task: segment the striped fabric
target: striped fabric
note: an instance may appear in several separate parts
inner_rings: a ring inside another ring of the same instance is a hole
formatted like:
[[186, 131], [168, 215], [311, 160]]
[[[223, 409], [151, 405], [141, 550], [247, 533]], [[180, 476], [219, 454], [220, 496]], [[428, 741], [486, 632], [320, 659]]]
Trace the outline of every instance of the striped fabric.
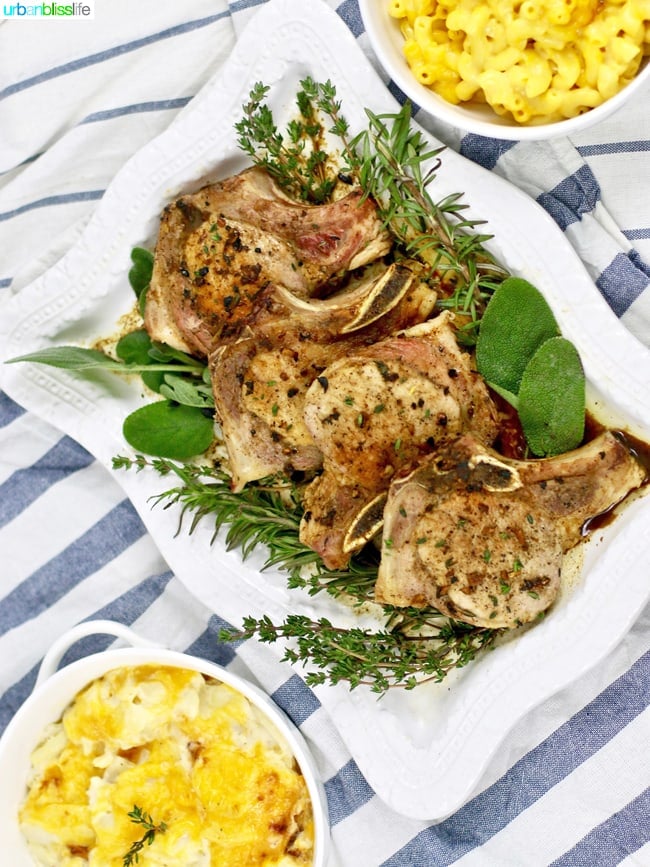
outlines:
[[[604, 661], [517, 724], [487, 768], [473, 797], [458, 812], [433, 825], [394, 814], [369, 787], [316, 697], [295, 673], [252, 642], [223, 646], [216, 637], [224, 621], [190, 594], [165, 564], [131, 504], [97, 461], [75, 442], [0, 393], [0, 730], [32, 690], [40, 658], [57, 636], [80, 621], [106, 617], [134, 626], [142, 635], [217, 662], [257, 680], [297, 724], [313, 748], [327, 791], [335, 853], [333, 863], [353, 867], [455, 865], [466, 867], [650, 865], [650, 606], [642, 612], [623, 641]], [[0, 25], [0, 300], [12, 296], [54, 262], [74, 243], [116, 172], [133, 153], [167, 127], [226, 58], [240, 33], [263, 0], [191, 0], [173, 5], [152, 0], [97, 0], [94, 22], [3, 21]], [[614, 117], [571, 141], [531, 144], [487, 140], [418, 120], [467, 157], [511, 180], [548, 210], [575, 247], [611, 308], [637, 338], [650, 347], [650, 116], [647, 90]], [[329, 1], [365, 50], [370, 53], [356, 0]], [[103, 636], [83, 640], [70, 651], [66, 661], [109, 646], [112, 639]], [[11, 865], [10, 853], [1, 854], [0, 862]]]

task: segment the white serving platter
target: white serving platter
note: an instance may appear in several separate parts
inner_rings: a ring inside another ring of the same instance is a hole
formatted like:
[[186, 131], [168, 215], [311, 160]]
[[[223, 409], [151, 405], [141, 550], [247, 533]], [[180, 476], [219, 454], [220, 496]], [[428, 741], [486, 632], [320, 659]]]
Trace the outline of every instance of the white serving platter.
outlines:
[[[0, 348], [5, 359], [51, 345], [86, 344], [116, 332], [118, 319], [133, 307], [133, 295], [127, 280], [131, 247], [154, 243], [160, 211], [174, 196], [244, 168], [248, 164], [237, 148], [234, 127], [252, 86], [259, 80], [270, 86], [268, 98], [278, 120], [291, 115], [297, 86], [306, 75], [333, 82], [353, 130], [365, 125], [364, 106], [376, 112], [397, 110], [395, 102], [341, 20], [320, 0], [270, 0], [253, 19], [227, 62], [167, 130], [133, 157], [114, 179], [79, 241], [55, 266], [10, 299], [0, 314]], [[394, 690], [380, 700], [367, 689], [323, 686], [315, 690], [370, 785], [394, 810], [415, 819], [438, 820], [452, 813], [478, 790], [484, 769], [516, 721], [599, 662], [624, 636], [650, 596], [646, 565], [650, 557], [650, 499], [641, 497], [584, 546], [581, 574], [542, 623], [462, 670], [442, 685], [427, 685], [410, 692]], [[212, 528], [207, 521], [192, 534], [177, 534], [178, 512], [152, 507], [150, 498], [170, 486], [153, 473], [112, 471], [112, 457], [129, 452], [121, 436], [122, 419], [143, 400], [138, 384], [106, 373], [83, 377], [40, 365], [0, 366], [0, 384], [13, 399], [75, 438], [105, 465], [130, 498], [171, 568], [192, 593], [236, 626], [246, 614], [280, 621], [291, 611], [326, 617], [341, 625], [359, 625], [360, 617], [327, 597], [287, 590], [282, 573], [261, 570], [262, 552], [244, 562], [236, 551], [227, 552], [218, 540], [211, 545]], [[650, 440], [650, 354], [615, 318], [560, 229], [540, 207], [518, 189], [453, 152], [445, 150], [433, 193], [435, 198], [462, 191], [472, 217], [486, 219], [492, 249], [513, 273], [528, 278], [546, 295], [564, 334], [578, 346], [588, 376], [590, 407], [635, 434]]]

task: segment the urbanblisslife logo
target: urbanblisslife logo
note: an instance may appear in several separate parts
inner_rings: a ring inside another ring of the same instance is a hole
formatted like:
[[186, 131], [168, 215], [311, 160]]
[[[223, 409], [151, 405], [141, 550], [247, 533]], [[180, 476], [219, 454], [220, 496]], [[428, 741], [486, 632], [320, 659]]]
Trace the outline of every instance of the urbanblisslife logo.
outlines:
[[81, 20], [94, 18], [94, 0], [82, 0], [82, 2], [66, 3], [45, 3], [35, 4], [13, 3], [3, 3], [0, 18], [12, 20]]

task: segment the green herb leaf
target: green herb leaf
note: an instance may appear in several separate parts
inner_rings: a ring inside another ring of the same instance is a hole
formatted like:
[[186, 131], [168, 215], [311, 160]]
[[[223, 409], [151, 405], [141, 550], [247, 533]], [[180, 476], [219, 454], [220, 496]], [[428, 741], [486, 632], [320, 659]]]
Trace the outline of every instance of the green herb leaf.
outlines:
[[579, 446], [584, 436], [585, 410], [585, 376], [579, 356], [573, 344], [561, 337], [555, 337], [543, 343], [527, 365], [522, 377], [519, 393], [519, 416], [530, 449], [536, 456], [549, 456], [563, 453]]
[[121, 371], [125, 371], [125, 365], [121, 362], [116, 361], [98, 350], [82, 348], [83, 347], [63, 345], [65, 346], [50, 347], [7, 360], [6, 363], [27, 362], [41, 363], [63, 369], [83, 371], [101, 368]]
[[187, 460], [206, 451], [212, 442], [214, 434], [212, 421], [200, 408], [180, 405], [164, 400], [144, 406], [130, 414], [125, 420], [123, 426], [123, 434], [126, 440], [134, 449], [151, 455], [178, 460]]
[[153, 255], [149, 250], [139, 247], [134, 247], [131, 252], [131, 259], [133, 264], [128, 273], [129, 283], [138, 297], [149, 286], [151, 279], [154, 259]]
[[150, 814], [146, 812], [136, 804], [133, 808], [127, 815], [134, 824], [141, 826], [146, 830], [141, 839], [134, 841], [130, 848], [122, 857], [123, 867], [131, 867], [131, 865], [139, 863], [140, 857], [140, 852], [147, 846], [151, 846], [157, 833], [164, 833], [167, 829], [168, 825], [164, 822], [155, 823]]
[[149, 355], [152, 361], [159, 363], [168, 363], [175, 361], [198, 368], [204, 367], [203, 363], [187, 353], [165, 344], [157, 342], [151, 342], [149, 351]]
[[145, 330], [141, 329], [129, 333], [122, 337], [118, 342], [115, 349], [116, 355], [124, 362], [130, 364], [146, 365], [151, 363], [151, 358], [149, 354], [152, 344], [151, 338]]
[[198, 384], [185, 376], [170, 374], [163, 374], [163, 381], [158, 389], [161, 395], [167, 399], [186, 406], [204, 408], [214, 407], [214, 401], [212, 389], [201, 380]]
[[560, 334], [556, 320], [548, 304], [539, 290], [525, 280], [512, 277], [505, 280], [495, 291], [487, 306], [481, 322], [476, 349], [476, 360], [478, 370], [491, 386], [508, 399], [507, 393], [517, 395], [524, 370], [539, 346], [547, 340]]

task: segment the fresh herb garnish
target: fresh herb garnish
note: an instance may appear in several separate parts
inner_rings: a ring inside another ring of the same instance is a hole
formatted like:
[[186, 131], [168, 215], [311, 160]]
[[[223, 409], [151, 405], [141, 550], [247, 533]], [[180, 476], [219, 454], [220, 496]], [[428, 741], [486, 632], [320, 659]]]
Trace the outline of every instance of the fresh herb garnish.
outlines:
[[196, 407], [184, 405], [168, 400], [162, 400], [144, 405], [127, 416], [123, 423], [122, 433], [125, 439], [133, 448], [150, 454], [177, 460], [187, 460], [203, 453], [210, 447], [214, 438], [214, 426], [211, 416], [205, 414]]
[[330, 130], [340, 137], [347, 132], [347, 123], [339, 114], [340, 104], [336, 102], [334, 86], [329, 82], [320, 85], [308, 77], [300, 82], [301, 87], [296, 96], [298, 115], [287, 124], [286, 137], [277, 129], [271, 110], [263, 101], [270, 88], [258, 82], [250, 92], [249, 100], [244, 107], [244, 116], [235, 126], [240, 148], [252, 158], [255, 164], [264, 168], [289, 195], [312, 204], [321, 204], [329, 200], [338, 182], [338, 171], [330, 152], [325, 146], [327, 133], [320, 116], [323, 111], [332, 118], [333, 125]]
[[337, 627], [325, 618], [314, 620], [302, 615], [289, 615], [283, 624], [276, 625], [266, 615], [260, 619], [245, 618], [242, 632], [234, 634], [222, 630], [221, 637], [225, 639], [254, 637], [263, 643], [272, 644], [279, 640], [289, 641], [282, 660], [294, 664], [309, 662], [312, 668], [305, 674], [305, 682], [311, 686], [344, 682], [352, 689], [362, 685], [369, 686], [372, 692], [382, 694], [392, 687], [399, 686], [408, 690], [428, 681], [440, 682], [454, 669], [463, 667], [475, 658], [478, 652], [494, 643], [497, 631], [451, 621], [430, 609], [395, 609], [395, 618], [386, 628], [375, 631]]
[[131, 257], [132, 265], [129, 271], [128, 276], [129, 282], [135, 293], [138, 299], [138, 303], [141, 314], [144, 315], [144, 310], [146, 294], [149, 287], [153, 271], [154, 257], [150, 250], [140, 247], [134, 247], [131, 252]]
[[509, 278], [498, 287], [488, 305], [481, 322], [476, 351], [477, 368], [487, 383], [517, 410], [527, 444], [534, 456], [553, 456], [580, 446], [584, 435], [585, 421], [585, 375], [576, 349], [569, 341], [561, 337], [557, 323], [550, 307], [539, 291], [524, 279]]
[[145, 331], [137, 330], [120, 338], [115, 348], [115, 358], [97, 350], [73, 346], [51, 347], [9, 360], [10, 362], [29, 361], [80, 372], [104, 370], [125, 375], [139, 374], [148, 388], [159, 393], [165, 399], [141, 407], [126, 417], [123, 426], [123, 436], [134, 449], [153, 455], [180, 460], [186, 460], [204, 452], [215, 438], [212, 418], [214, 403], [207, 364], [183, 352], [152, 341]]
[[518, 412], [526, 440], [532, 453], [538, 456], [549, 456], [561, 454], [577, 447], [583, 440], [585, 428], [585, 376], [579, 356], [573, 344], [561, 337], [554, 337], [542, 344], [528, 364], [523, 374], [518, 397]]
[[382, 218], [406, 253], [425, 262], [439, 278], [443, 297], [437, 302], [440, 308], [453, 310], [465, 320], [458, 328], [458, 341], [472, 346], [476, 338], [476, 328], [489, 297], [498, 283], [509, 275], [494, 259], [483, 246], [492, 236], [475, 231], [481, 222], [464, 217], [462, 212], [468, 207], [461, 202], [461, 194], [453, 194], [436, 203], [428, 190], [441, 164], [439, 157], [444, 148], [431, 148], [421, 132], [411, 127], [411, 106], [408, 102], [398, 112], [377, 115], [367, 109], [368, 127], [349, 142], [345, 155], [363, 190], [378, 203]]
[[517, 395], [525, 367], [541, 344], [547, 340], [560, 334], [559, 327], [551, 309], [539, 290], [524, 279], [510, 277], [500, 285], [489, 302], [481, 322], [476, 348], [476, 358], [478, 370], [487, 382], [499, 391]]
[[138, 840], [134, 841], [130, 848], [122, 857], [123, 867], [131, 867], [131, 865], [139, 863], [140, 858], [140, 854], [144, 847], [152, 845], [157, 833], [164, 833], [167, 829], [168, 825], [164, 822], [155, 823], [150, 814], [146, 812], [138, 805], [134, 805], [128, 816], [133, 823], [142, 826], [145, 830], [144, 835]]

